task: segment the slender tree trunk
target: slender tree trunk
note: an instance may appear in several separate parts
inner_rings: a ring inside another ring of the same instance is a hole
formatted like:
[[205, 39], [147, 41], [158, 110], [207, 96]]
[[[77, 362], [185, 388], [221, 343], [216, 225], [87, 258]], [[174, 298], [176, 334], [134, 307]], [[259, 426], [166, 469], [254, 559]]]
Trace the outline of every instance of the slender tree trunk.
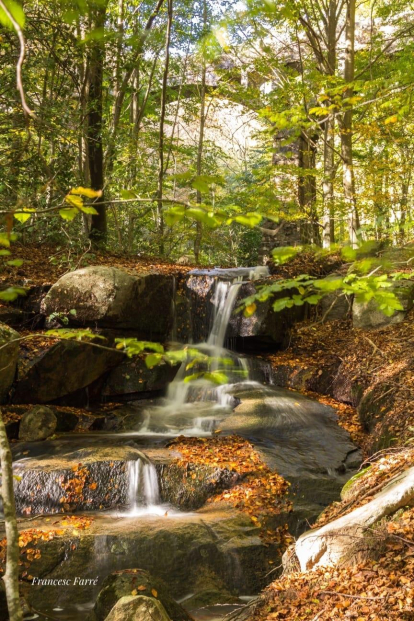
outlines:
[[20, 603], [18, 574], [19, 576], [19, 535], [17, 525], [13, 484], [12, 457], [1, 410], [0, 411], [0, 450], [1, 472], [2, 479], [1, 484], [1, 491], [3, 506], [7, 544], [6, 572], [3, 578], [5, 586], [8, 609], [11, 621], [23, 621], [23, 612]]
[[[207, 68], [205, 59], [203, 55], [202, 62], [201, 84], [200, 93], [200, 111], [199, 134], [197, 154], [197, 161], [196, 170], [199, 177], [202, 173], [202, 166], [204, 143], [204, 138], [206, 118], [206, 80]], [[201, 246], [203, 228], [202, 227], [202, 222], [196, 221], [196, 233], [194, 243], [194, 250], [195, 262], [199, 263], [199, 258]], [[203, 5], [203, 28], [206, 32], [208, 19], [207, 10], [207, 2], [204, 0]], [[197, 190], [196, 200], [197, 204], [202, 204], [202, 197], [201, 192]]]
[[[335, 216], [334, 197], [335, 163], [335, 154], [334, 150], [335, 142], [335, 117], [330, 113], [326, 121], [324, 129], [324, 175], [322, 187], [324, 208], [323, 225], [323, 246], [328, 247], [335, 242]], [[328, 44], [327, 63], [327, 73], [331, 76], [335, 76], [336, 68], [337, 22], [337, 0], [330, 0], [326, 31]]]
[[302, 241], [306, 244], [320, 244], [320, 238], [316, 208], [316, 181], [314, 175], [308, 172], [315, 168], [316, 149], [306, 134], [302, 132], [299, 141], [298, 164], [299, 168], [303, 171], [303, 175], [299, 177], [298, 188], [298, 199], [301, 209], [305, 215], [305, 220], [302, 224], [301, 229], [301, 235]]
[[[89, 84], [87, 136], [89, 177], [92, 189], [103, 191], [104, 181], [103, 136], [103, 74], [105, 54], [105, 45], [103, 39], [91, 41], [89, 49]], [[97, 242], [105, 241], [107, 233], [107, 216], [106, 205], [97, 205], [96, 209], [98, 213], [92, 216], [90, 234], [90, 238]], [[103, 31], [105, 25], [106, 11], [106, 4], [98, 3], [91, 5], [91, 25], [93, 29], [99, 29]], [[104, 202], [103, 193], [99, 202]]]
[[165, 59], [162, 83], [161, 105], [160, 110], [159, 139], [159, 143], [158, 147], [159, 157], [158, 175], [157, 196], [158, 201], [157, 206], [157, 230], [159, 238], [158, 246], [161, 257], [165, 251], [164, 236], [163, 197], [163, 190], [165, 170], [164, 161], [165, 123], [167, 96], [167, 90], [169, 70], [171, 34], [173, 17], [173, 0], [168, 0], [168, 16], [165, 49]]
[[[353, 110], [350, 108], [344, 112], [341, 125], [341, 151], [343, 162], [343, 185], [345, 202], [347, 206], [348, 216], [348, 225], [350, 242], [353, 246], [357, 246], [357, 238], [359, 234], [360, 225], [357, 206], [355, 190], [355, 177], [353, 163]], [[344, 77], [345, 81], [349, 86], [344, 94], [344, 98], [348, 98], [352, 96], [353, 92], [353, 84], [355, 69], [355, 8], [356, 0], [347, 0], [347, 9], [345, 35], [345, 58]]]

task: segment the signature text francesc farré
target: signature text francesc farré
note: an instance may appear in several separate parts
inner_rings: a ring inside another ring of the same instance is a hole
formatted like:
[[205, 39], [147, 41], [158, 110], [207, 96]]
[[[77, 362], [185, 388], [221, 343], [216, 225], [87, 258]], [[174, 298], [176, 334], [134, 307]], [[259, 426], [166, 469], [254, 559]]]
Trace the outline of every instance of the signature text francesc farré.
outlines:
[[41, 586], [97, 586], [98, 584], [99, 577], [93, 578], [84, 578], [77, 576], [73, 578], [45, 578], [33, 577], [32, 582], [32, 586], [38, 585]]

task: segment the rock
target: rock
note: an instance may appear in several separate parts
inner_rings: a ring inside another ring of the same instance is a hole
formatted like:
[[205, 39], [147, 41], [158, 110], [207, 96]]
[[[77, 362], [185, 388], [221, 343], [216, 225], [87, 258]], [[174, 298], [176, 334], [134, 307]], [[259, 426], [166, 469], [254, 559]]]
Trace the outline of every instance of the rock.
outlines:
[[394, 406], [394, 394], [393, 387], [381, 381], [367, 390], [363, 395], [359, 403], [357, 410], [362, 424], [367, 432], [372, 432], [376, 425], [383, 420], [387, 413], [391, 411]]
[[354, 301], [352, 310], [353, 328], [370, 329], [380, 328], [384, 326], [399, 323], [403, 321], [408, 311], [413, 307], [414, 299], [414, 281], [398, 281], [389, 290], [395, 294], [403, 306], [403, 311], [397, 311], [390, 317], [383, 314], [379, 308], [375, 300], [371, 300], [367, 303], [363, 303]]
[[[171, 512], [166, 516], [139, 516], [126, 519], [108, 515], [97, 515], [90, 527], [74, 535], [69, 527], [63, 536], [47, 541], [40, 541], [38, 547], [42, 555], [34, 559], [30, 567], [31, 575], [46, 577], [52, 579], [81, 577], [93, 579], [99, 577], [98, 586], [73, 586], [69, 589], [59, 589], [44, 585], [33, 585], [29, 591], [29, 601], [36, 609], [44, 610], [46, 603], [50, 610], [55, 607], [70, 609], [71, 604], [83, 605], [95, 600], [108, 572], [139, 567], [164, 580], [172, 597], [181, 599], [196, 591], [198, 577], [204, 570], [216, 574], [226, 591], [240, 595], [252, 595], [264, 588], [269, 581], [269, 562], [273, 566], [280, 564], [279, 546], [275, 543], [268, 544], [259, 537], [260, 529], [253, 524], [249, 516], [232, 509], [215, 504], [192, 515]], [[54, 528], [49, 523], [40, 526], [47, 529]], [[73, 618], [77, 620], [79, 611], [73, 610]], [[27, 528], [33, 528], [33, 523], [29, 522]]]
[[114, 398], [132, 399], [145, 393], [165, 391], [168, 385], [174, 378], [178, 370], [179, 366], [172, 366], [165, 364], [158, 365], [151, 369], [147, 367], [143, 358], [135, 357], [132, 359], [125, 359], [116, 367], [111, 371], [107, 378], [102, 392], [103, 396], [109, 399]]
[[11, 327], [18, 327], [26, 321], [28, 317], [28, 314], [18, 308], [9, 305], [5, 306], [0, 306], [0, 322], [4, 323]]
[[323, 297], [318, 306], [318, 310], [320, 311], [320, 315], [325, 321], [344, 320], [348, 319], [352, 312], [353, 296], [344, 295], [334, 292]]
[[296, 504], [305, 504], [309, 511], [312, 507], [316, 515], [331, 502], [338, 498], [341, 488], [354, 472], [347, 470], [347, 457], [356, 450], [346, 431], [338, 425], [337, 416], [333, 409], [310, 399], [298, 393], [271, 386], [265, 387], [251, 387], [241, 384], [233, 387], [232, 394], [241, 401], [231, 415], [220, 424], [223, 433], [235, 433], [253, 441], [255, 446], [268, 466], [276, 471], [290, 482]]
[[183, 510], [196, 510], [203, 506], [208, 499], [224, 490], [236, 485], [240, 478], [238, 474], [227, 469], [221, 468], [217, 468], [190, 463], [186, 466], [175, 463], [170, 464], [161, 464], [159, 467], [160, 476], [159, 477], [162, 500], [178, 507]]
[[348, 553], [350, 546], [350, 541], [363, 537], [365, 532], [382, 519], [393, 514], [403, 506], [414, 506], [414, 466], [393, 478], [370, 502], [335, 520], [318, 529], [312, 530], [305, 533], [299, 538], [295, 545], [295, 550], [302, 571], [307, 571], [319, 566], [336, 565]]
[[48, 407], [40, 406], [31, 409], [22, 416], [19, 431], [19, 439], [22, 441], [32, 441], [43, 440], [54, 434], [57, 426], [57, 419], [52, 409]]
[[19, 343], [14, 340], [19, 338], [19, 334], [7, 325], [0, 323], [0, 403], [4, 403], [6, 400], [10, 389], [14, 380], [16, 371], [19, 351]]
[[129, 504], [129, 489], [130, 481], [129, 464], [141, 459], [148, 461], [142, 453], [135, 448], [123, 445], [115, 447], [88, 448], [58, 456], [50, 455], [45, 451], [44, 455], [26, 459], [22, 463], [16, 462], [14, 469], [20, 480], [14, 480], [17, 513], [22, 515], [59, 513], [65, 511], [79, 511], [105, 509], [120, 507], [126, 508]]
[[17, 382], [13, 398], [13, 403], [49, 403], [87, 387], [123, 360], [126, 356], [121, 352], [114, 349], [101, 349], [88, 343], [69, 340], [62, 340], [52, 346], [35, 359], [22, 378]]
[[[118, 268], [99, 266], [91, 266], [64, 275], [51, 289], [42, 302], [42, 312], [47, 315], [56, 312], [67, 314], [71, 325], [83, 325], [134, 331], [138, 337], [146, 340], [163, 341], [169, 336], [173, 323], [173, 308], [174, 280], [172, 276], [153, 273], [132, 275]], [[76, 316], [68, 314], [71, 309], [76, 309]]]
[[[305, 307], [296, 307], [278, 312], [273, 311], [272, 305], [277, 297], [285, 297], [283, 292], [264, 302], [258, 303], [256, 312], [250, 317], [246, 317], [241, 313], [235, 313], [231, 315], [225, 339], [237, 339], [236, 351], [243, 351], [260, 348], [273, 348], [281, 345], [286, 340], [289, 328], [293, 323], [304, 317]], [[226, 270], [197, 270], [188, 274], [182, 286], [183, 295], [187, 298], [188, 304], [191, 309], [191, 325], [189, 325], [187, 312], [177, 318], [178, 327], [177, 331], [182, 340], [197, 342], [203, 342], [207, 340], [211, 327], [215, 301], [214, 297], [217, 278], [231, 281], [239, 275], [247, 277], [249, 272], [248, 268]], [[244, 282], [240, 287], [234, 306], [235, 310], [245, 298], [256, 293], [258, 287], [275, 282], [261, 277], [260, 280]]]
[[[161, 580], [152, 576], [149, 572], [139, 569], [128, 569], [111, 573], [104, 581], [94, 607], [96, 621], [104, 621], [109, 618], [116, 619], [129, 620], [130, 617], [107, 617], [114, 610], [121, 599], [132, 594], [137, 595], [143, 595], [148, 602], [156, 602], [160, 604], [164, 613], [175, 621], [191, 621], [191, 618], [185, 610], [173, 599], [169, 592], [167, 585]], [[142, 621], [141, 617], [131, 617], [131, 619], [135, 619]], [[133, 610], [133, 607], [128, 606], [125, 610]]]
[[129, 595], [121, 598], [115, 605], [104, 621], [170, 621], [170, 619], [161, 603], [156, 599], [143, 596], [133, 596]]

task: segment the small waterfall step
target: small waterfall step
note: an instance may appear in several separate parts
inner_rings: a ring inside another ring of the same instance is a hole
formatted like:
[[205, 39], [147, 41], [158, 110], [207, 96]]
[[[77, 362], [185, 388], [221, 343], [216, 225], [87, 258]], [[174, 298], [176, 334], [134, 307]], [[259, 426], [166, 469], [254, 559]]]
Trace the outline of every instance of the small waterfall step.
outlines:
[[[157, 506], [160, 502], [159, 486], [157, 469], [160, 463], [169, 463], [173, 458], [173, 454], [162, 448], [157, 460], [158, 466], [145, 454], [130, 445], [91, 447], [82, 450], [56, 454], [47, 459], [31, 458], [22, 459], [14, 463], [14, 472], [17, 478], [14, 483], [17, 513], [21, 515], [31, 515], [83, 511], [96, 511], [114, 509], [120, 509], [135, 513], [140, 510]], [[158, 451], [152, 450], [154, 456]]]

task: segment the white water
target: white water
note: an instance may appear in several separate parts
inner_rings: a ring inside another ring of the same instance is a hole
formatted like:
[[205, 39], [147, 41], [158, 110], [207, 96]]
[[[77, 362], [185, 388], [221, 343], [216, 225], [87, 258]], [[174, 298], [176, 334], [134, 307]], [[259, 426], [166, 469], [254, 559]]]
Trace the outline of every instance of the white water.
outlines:
[[128, 462], [129, 490], [129, 504], [130, 508], [129, 513], [132, 516], [138, 515], [142, 513], [143, 509], [150, 511], [159, 505], [160, 498], [158, 478], [155, 466], [148, 460], [138, 459]]
[[[243, 282], [260, 279], [268, 275], [268, 267], [259, 266], [255, 268], [242, 268], [235, 270], [213, 270], [217, 278], [212, 302], [214, 307], [211, 328], [207, 342], [191, 346], [210, 358], [208, 372], [222, 372], [227, 378], [227, 384], [217, 385], [202, 378], [188, 380], [189, 375], [194, 374], [194, 368], [188, 368], [188, 361], [182, 364], [174, 381], [169, 385], [164, 405], [152, 407], [144, 412], [143, 421], [138, 431], [139, 435], [185, 436], [210, 436], [218, 427], [221, 421], [232, 409], [235, 400], [229, 393], [229, 389], [232, 384], [248, 380], [249, 368], [246, 358], [237, 356], [224, 348], [227, 331], [237, 300]], [[221, 280], [220, 276], [226, 279]]]

